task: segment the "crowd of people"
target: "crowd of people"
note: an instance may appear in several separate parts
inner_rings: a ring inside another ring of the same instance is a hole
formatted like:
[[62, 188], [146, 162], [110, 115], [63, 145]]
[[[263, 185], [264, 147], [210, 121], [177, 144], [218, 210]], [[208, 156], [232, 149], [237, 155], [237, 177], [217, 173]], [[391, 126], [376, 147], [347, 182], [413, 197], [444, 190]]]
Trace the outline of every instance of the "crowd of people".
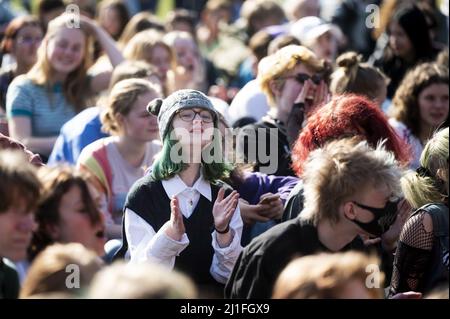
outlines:
[[173, 1], [173, 7], [162, 10], [161, 1], [87, 0], [40, 0], [24, 2], [22, 9], [0, 2], [0, 298], [153, 298], [396, 299], [449, 298], [449, 137], [448, 0], [352, 0], [330, 1], [308, 0], [229, 0]]

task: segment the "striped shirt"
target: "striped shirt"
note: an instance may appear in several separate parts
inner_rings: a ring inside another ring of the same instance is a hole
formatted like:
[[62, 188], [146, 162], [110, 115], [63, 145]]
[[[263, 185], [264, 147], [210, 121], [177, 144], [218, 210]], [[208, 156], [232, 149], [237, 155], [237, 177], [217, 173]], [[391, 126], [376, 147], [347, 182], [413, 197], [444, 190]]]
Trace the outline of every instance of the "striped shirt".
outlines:
[[44, 86], [35, 84], [29, 79], [24, 74], [15, 78], [10, 85], [7, 93], [6, 102], [7, 117], [10, 119], [13, 117], [22, 116], [29, 117], [31, 121], [31, 136], [42, 137], [57, 136], [63, 124], [75, 116], [76, 113], [73, 107], [65, 98], [62, 88], [62, 84], [58, 83], [53, 86], [50, 93]]

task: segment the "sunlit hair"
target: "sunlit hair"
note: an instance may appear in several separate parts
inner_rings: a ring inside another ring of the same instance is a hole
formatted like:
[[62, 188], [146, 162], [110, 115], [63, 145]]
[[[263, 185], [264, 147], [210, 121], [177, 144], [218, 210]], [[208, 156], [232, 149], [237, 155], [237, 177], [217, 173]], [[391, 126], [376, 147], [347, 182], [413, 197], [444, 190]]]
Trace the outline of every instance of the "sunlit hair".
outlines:
[[144, 61], [131, 61], [125, 60], [115, 67], [112, 73], [111, 77], [108, 91], [111, 91], [112, 87], [117, 83], [123, 80], [128, 79], [135, 78], [142, 79], [146, 79], [150, 81], [156, 85], [161, 85], [161, 80], [157, 69], [155, 66]]
[[418, 99], [421, 92], [432, 84], [444, 84], [448, 86], [449, 82], [449, 72], [447, 68], [436, 63], [424, 63], [417, 66], [406, 74], [395, 94], [390, 112], [390, 115], [407, 126], [413, 135], [419, 136], [421, 131], [421, 120]]
[[[382, 288], [366, 287], [366, 281], [368, 274], [366, 270], [368, 266], [372, 266], [379, 267], [381, 261], [375, 256], [370, 256], [357, 252], [352, 251], [343, 253], [311, 255], [297, 258], [289, 263], [279, 276], [275, 284], [273, 294], [273, 299], [344, 299], [343, 292], [347, 286], [355, 280], [359, 282], [367, 291], [369, 296], [374, 299], [383, 299], [383, 293]], [[382, 287], [384, 280], [384, 274], [379, 271], [379, 277], [380, 287]]]
[[[20, 298], [28, 298], [34, 295], [50, 293], [68, 293], [72, 298], [77, 297], [81, 297], [83, 292], [86, 290], [95, 274], [100, 270], [103, 265], [102, 261], [94, 252], [87, 249], [81, 244], [77, 243], [70, 243], [68, 244], [55, 244], [47, 248], [35, 259], [30, 268], [21, 290], [20, 294]], [[79, 287], [72, 287], [68, 284], [68, 270], [79, 273]]]
[[364, 96], [348, 95], [334, 96], [328, 103], [317, 110], [308, 117], [307, 122], [296, 141], [292, 153], [293, 164], [292, 166], [297, 175], [301, 177], [304, 163], [311, 151], [322, 146], [326, 143], [332, 140], [348, 136], [361, 136], [361, 138], [367, 140], [370, 146], [374, 147], [382, 140], [386, 140], [385, 145], [386, 149], [394, 153], [397, 160], [402, 164], [407, 165], [410, 159], [410, 153], [409, 148], [403, 140], [398, 137], [394, 130], [389, 124], [385, 115], [379, 107]]
[[275, 52], [275, 53], [261, 60], [260, 64], [264, 65], [264, 67], [258, 69], [258, 79], [263, 92], [265, 93], [271, 106], [276, 106], [274, 95], [271, 88], [271, 84], [274, 80], [280, 90], [281, 90], [285, 82], [284, 76], [290, 71], [294, 69], [296, 66], [301, 64], [315, 72], [321, 73], [327, 71], [327, 66], [325, 61], [320, 59], [310, 50], [303, 46], [293, 45], [288, 45]]
[[23, 153], [23, 152], [16, 150], [0, 150], [0, 214], [1, 214], [7, 211], [12, 207], [17, 207], [22, 200], [25, 205], [26, 212], [33, 212], [35, 209], [39, 200], [41, 184], [36, 174], [36, 168], [30, 164]]
[[105, 110], [101, 113], [102, 130], [107, 133], [112, 134], [117, 134], [121, 133], [121, 125], [118, 119], [118, 115], [127, 116], [133, 108], [135, 103], [140, 96], [146, 93], [150, 93], [154, 95], [154, 98], [162, 97], [161, 88], [145, 79], [128, 79], [117, 82], [112, 88], [108, 98]]
[[38, 28], [42, 31], [41, 25], [38, 19], [33, 16], [26, 15], [24, 16], [20, 16], [15, 18], [8, 24], [4, 33], [3, 38], [0, 45], [0, 51], [4, 54], [8, 53], [12, 53], [12, 49], [18, 33], [22, 29], [29, 26]]
[[255, 32], [259, 31], [256, 25], [260, 22], [268, 19], [272, 19], [277, 24], [276, 20], [280, 24], [286, 19], [285, 14], [283, 9], [280, 5], [278, 1], [270, 0], [247, 0], [249, 1], [244, 1], [240, 11], [240, 15], [242, 19], [246, 22], [247, 26], [247, 33], [250, 38]]
[[[89, 89], [87, 86], [88, 81], [87, 76], [87, 71], [92, 63], [92, 40], [87, 30], [83, 29], [82, 24], [78, 30], [82, 32], [85, 40], [84, 47], [84, 53], [83, 58], [79, 66], [69, 74], [63, 84], [63, 92], [68, 102], [74, 106], [75, 111], [81, 111], [85, 106], [85, 101]], [[38, 57], [36, 63], [27, 74], [27, 77], [36, 84], [46, 87], [50, 96], [51, 94], [50, 86], [53, 81], [54, 71], [47, 57], [47, 53], [49, 41], [59, 32], [63, 29], [68, 28], [67, 26], [73, 23], [71, 15], [64, 14], [54, 19], [49, 22], [47, 32], [38, 50]]]
[[49, 232], [50, 227], [56, 225], [60, 222], [60, 203], [64, 195], [70, 191], [74, 187], [78, 187], [81, 193], [81, 198], [85, 209], [79, 214], [86, 214], [92, 225], [96, 225], [102, 222], [101, 214], [89, 190], [88, 182], [90, 177], [87, 173], [82, 173], [69, 166], [59, 166], [55, 167], [42, 167], [38, 172], [38, 176], [42, 184], [41, 196], [36, 214], [36, 221], [39, 225], [37, 230], [34, 232], [32, 241], [28, 251], [29, 259], [33, 260], [35, 256], [45, 248], [55, 242]]
[[[177, 41], [180, 40], [184, 40], [190, 42], [195, 50], [198, 50], [197, 45], [194, 39], [190, 33], [185, 31], [172, 31], [170, 32], [169, 32], [163, 36], [163, 40], [166, 45], [172, 48], [175, 46]], [[175, 53], [175, 59], [177, 59], [176, 52]]]
[[[439, 202], [443, 202], [447, 196], [449, 169], [449, 128], [445, 128], [437, 132], [426, 144], [420, 158], [420, 165], [425, 168], [430, 172], [431, 176], [423, 176], [415, 172], [410, 172], [403, 177], [401, 181], [402, 188], [406, 198], [413, 208], [419, 208], [428, 203]], [[440, 170], [440, 176], [437, 175]]]
[[[337, 64], [338, 68], [331, 74], [330, 90], [333, 95], [348, 93], [352, 93], [364, 95], [373, 100], [377, 98], [382, 90], [387, 88], [388, 79], [380, 70], [366, 63], [361, 62], [362, 57], [354, 52], [347, 52], [337, 58]], [[381, 103], [384, 101], [379, 101], [377, 102]]]
[[197, 290], [194, 284], [190, 278], [183, 274], [160, 265], [151, 263], [135, 264], [127, 264], [123, 262], [117, 262], [99, 272], [93, 279], [88, 295], [89, 298], [98, 299], [191, 299], [197, 297]]
[[335, 223], [339, 221], [339, 208], [342, 204], [369, 187], [375, 187], [386, 186], [395, 197], [400, 197], [401, 193], [400, 180], [402, 173], [393, 154], [387, 151], [381, 141], [374, 149], [365, 141], [361, 141], [358, 137], [353, 137], [330, 142], [323, 147], [311, 152], [306, 162], [303, 174], [304, 192], [304, 209], [301, 214], [303, 218], [310, 220], [315, 226], [320, 221], [325, 219]]
[[171, 63], [173, 66], [174, 62], [174, 55], [171, 47], [166, 44], [162, 39], [162, 35], [160, 32], [153, 30], [145, 30], [140, 32], [133, 36], [125, 47], [123, 53], [124, 57], [128, 60], [144, 60], [150, 63], [154, 48], [158, 46], [165, 48], [169, 54]]
[[156, 16], [149, 12], [139, 12], [130, 19], [122, 33], [122, 34], [118, 42], [118, 47], [122, 48], [126, 46], [133, 36], [142, 31], [149, 29], [153, 29], [160, 32], [164, 32], [165, 28], [161, 21], [160, 22]]

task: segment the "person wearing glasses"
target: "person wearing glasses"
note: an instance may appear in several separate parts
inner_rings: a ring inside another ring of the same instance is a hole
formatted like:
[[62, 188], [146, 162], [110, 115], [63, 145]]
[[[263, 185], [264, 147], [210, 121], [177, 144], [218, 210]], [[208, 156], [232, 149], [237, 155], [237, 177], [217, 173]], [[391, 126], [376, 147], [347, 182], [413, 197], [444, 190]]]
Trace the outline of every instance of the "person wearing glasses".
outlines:
[[310, 50], [305, 47], [296, 45], [289, 45], [260, 61], [264, 66], [258, 74], [258, 80], [271, 108], [265, 117], [261, 121], [243, 127], [238, 136], [237, 152], [240, 160], [246, 163], [254, 164], [254, 170], [267, 174], [271, 174], [279, 176], [296, 176], [291, 168], [291, 147], [299, 133], [306, 115], [313, 109], [326, 101], [328, 94], [326, 79], [328, 68], [327, 63], [319, 58]]
[[126, 196], [131, 187], [139, 178], [143, 177], [146, 169], [152, 165], [155, 156], [161, 149], [156, 117], [148, 113], [146, 109], [148, 102], [161, 96], [161, 87], [145, 79], [126, 79], [116, 83], [111, 89], [105, 109], [101, 114], [102, 130], [112, 135], [100, 139], [86, 146], [81, 152], [77, 162], [77, 167], [90, 173], [98, 190], [102, 195], [102, 210], [106, 217], [107, 235], [110, 239], [121, 237], [122, 214]]
[[0, 74], [0, 133], [8, 133], [6, 124], [7, 124], [5, 116], [6, 108], [6, 93], [10, 84], [13, 80], [17, 76], [28, 72], [37, 60], [37, 50], [43, 38], [43, 30], [37, 18], [30, 16], [21, 16], [12, 20], [8, 25], [0, 45], [0, 50], [2, 57], [7, 53], [14, 59], [15, 63], [9, 66], [2, 65], [2, 70]]
[[240, 243], [243, 225], [238, 204], [239, 194], [221, 181], [230, 174], [231, 166], [224, 161], [218, 125], [218, 116], [209, 98], [199, 91], [187, 89], [174, 92], [164, 100], [160, 99], [153, 100], [148, 107], [152, 114], [158, 115], [158, 125], [163, 144], [162, 151], [152, 167], [151, 173], [136, 182], [128, 194], [124, 211], [124, 244], [117, 255], [129, 257], [131, 263], [156, 262], [169, 268], [184, 272], [194, 281], [203, 297], [222, 298], [224, 285], [228, 278], [242, 248]]

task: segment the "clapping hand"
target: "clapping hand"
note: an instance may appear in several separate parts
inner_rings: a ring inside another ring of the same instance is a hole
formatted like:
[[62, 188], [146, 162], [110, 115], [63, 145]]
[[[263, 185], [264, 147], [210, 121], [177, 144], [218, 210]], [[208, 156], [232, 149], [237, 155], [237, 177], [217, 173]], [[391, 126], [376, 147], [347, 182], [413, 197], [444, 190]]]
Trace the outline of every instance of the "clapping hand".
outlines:
[[185, 228], [182, 214], [179, 207], [179, 203], [177, 198], [173, 197], [170, 204], [171, 208], [171, 213], [170, 220], [166, 223], [165, 228], [165, 234], [172, 239], [176, 241], [181, 241], [182, 237], [185, 232]]
[[239, 194], [235, 191], [234, 191], [226, 197], [224, 198], [225, 191], [223, 186], [219, 191], [215, 202], [213, 208], [213, 212], [214, 223], [215, 229], [220, 232], [225, 231], [228, 227], [235, 210], [238, 203], [239, 198]]

